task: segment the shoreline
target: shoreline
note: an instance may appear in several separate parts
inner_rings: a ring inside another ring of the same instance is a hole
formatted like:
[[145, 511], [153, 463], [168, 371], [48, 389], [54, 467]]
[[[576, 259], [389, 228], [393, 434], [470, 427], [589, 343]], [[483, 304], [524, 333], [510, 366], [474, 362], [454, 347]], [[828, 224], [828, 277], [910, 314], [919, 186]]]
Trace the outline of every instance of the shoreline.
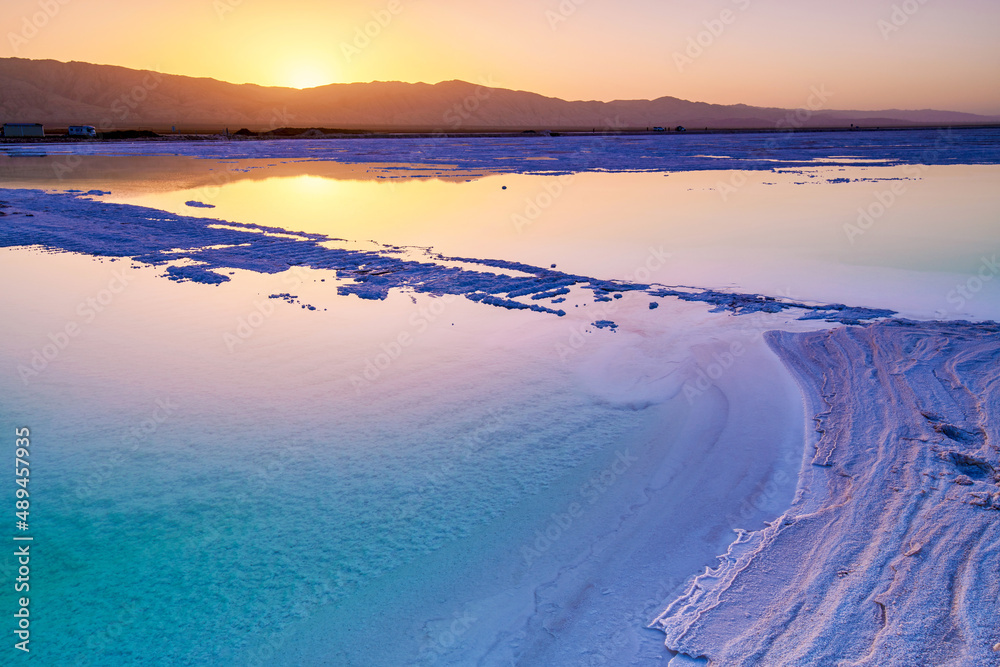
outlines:
[[0, 144], [80, 144], [138, 142], [211, 141], [217, 142], [242, 141], [349, 139], [505, 138], [591, 137], [647, 136], [795, 134], [926, 131], [931, 130], [946, 131], [1000, 129], [1000, 123], [971, 124], [920, 124], [893, 126], [859, 127], [832, 126], [826, 127], [686, 128], [679, 131], [675, 128], [666, 128], [662, 131], [634, 128], [607, 130], [587, 130], [580, 128], [447, 129], [439, 128], [379, 128], [371, 129], [302, 127], [265, 130], [247, 135], [239, 135], [232, 131], [226, 134], [227, 128], [200, 129], [196, 131], [178, 132], [155, 126], [148, 126], [110, 131], [113, 136], [90, 139], [65, 136], [65, 133], [52, 133], [42, 137], [0, 137]]
[[[706, 563], [728, 542], [732, 529], [760, 525], [780, 512], [792, 497], [799, 463], [803, 408], [793, 378], [760, 339], [749, 348], [743, 364], [690, 406], [682, 394], [650, 408], [643, 427], [624, 442], [613, 442], [540, 495], [528, 498], [468, 537], [367, 584], [350, 599], [321, 611], [305, 624], [290, 629], [280, 643], [288, 650], [279, 664], [314, 664], [335, 655], [346, 664], [367, 659], [374, 664], [498, 665], [517, 664], [597, 664], [662, 665], [666, 656], [657, 635], [644, 627], [666, 600], [680, 589], [690, 568]], [[376, 635], [391, 612], [394, 639], [385, 646], [356, 646], [345, 638]], [[748, 430], [746, 424], [762, 412], [775, 415]], [[596, 476], [613, 480], [596, 488], [588, 482]]]
[[997, 383], [1000, 354], [1000, 324], [891, 320], [864, 327], [845, 327], [809, 333], [770, 332], [767, 341], [800, 383], [816, 431], [805, 440], [805, 456], [795, 499], [787, 511], [763, 530], [741, 534], [716, 567], [695, 578], [650, 626], [665, 632], [667, 648], [682, 655], [672, 664], [747, 665], [830, 664], [845, 659], [856, 665], [989, 664], [1000, 652], [1000, 635], [994, 620], [1000, 577], [990, 565], [1000, 559], [1000, 526], [991, 510], [1000, 509], [998, 431], [991, 419], [1000, 405]]

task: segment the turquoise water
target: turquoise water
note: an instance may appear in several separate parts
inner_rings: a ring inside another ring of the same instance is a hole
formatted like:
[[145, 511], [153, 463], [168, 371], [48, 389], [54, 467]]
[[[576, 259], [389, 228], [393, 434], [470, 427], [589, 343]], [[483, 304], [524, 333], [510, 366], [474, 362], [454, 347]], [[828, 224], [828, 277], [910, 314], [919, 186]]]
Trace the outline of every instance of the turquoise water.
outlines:
[[[548, 345], [516, 344], [526, 325], [503, 324], [505, 310], [484, 319], [466, 305], [453, 306], [447, 317], [364, 391], [355, 391], [348, 379], [365, 368], [357, 353], [378, 353], [377, 341], [393, 337], [396, 323], [363, 327], [368, 331], [339, 335], [332, 316], [279, 307], [247, 346], [230, 355], [209, 319], [238, 321], [241, 305], [219, 315], [211, 288], [174, 296], [171, 284], [140, 271], [115, 308], [83, 327], [81, 335], [28, 384], [6, 375], [4, 423], [25, 423], [32, 429], [35, 560], [33, 659], [43, 664], [251, 664], [324, 605], [366, 605], [359, 589], [472, 534], [569, 475], [580, 474], [649, 419], [647, 415], [599, 403], [567, 381], [567, 370]], [[67, 283], [42, 284], [42, 276], [60, 272], [100, 284], [115, 263], [65, 261], [64, 257], [15, 250], [30, 267], [33, 297], [58, 302]], [[18, 326], [25, 341], [49, 329], [46, 317], [25, 312]], [[418, 306], [405, 301], [389, 304], [409, 323], [408, 310], [430, 306], [426, 299]], [[24, 365], [15, 334], [5, 362]]]

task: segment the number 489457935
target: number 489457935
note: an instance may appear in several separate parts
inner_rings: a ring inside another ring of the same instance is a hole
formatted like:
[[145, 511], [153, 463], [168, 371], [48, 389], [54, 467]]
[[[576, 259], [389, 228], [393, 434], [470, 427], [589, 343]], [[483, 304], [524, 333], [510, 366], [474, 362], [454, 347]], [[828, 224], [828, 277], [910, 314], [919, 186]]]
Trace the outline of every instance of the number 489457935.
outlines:
[[19, 521], [27, 523], [28, 518], [29, 500], [28, 485], [30, 477], [30, 465], [28, 461], [30, 454], [30, 431], [27, 427], [15, 429], [16, 440], [15, 463], [16, 483], [20, 488], [16, 489], [16, 515]]

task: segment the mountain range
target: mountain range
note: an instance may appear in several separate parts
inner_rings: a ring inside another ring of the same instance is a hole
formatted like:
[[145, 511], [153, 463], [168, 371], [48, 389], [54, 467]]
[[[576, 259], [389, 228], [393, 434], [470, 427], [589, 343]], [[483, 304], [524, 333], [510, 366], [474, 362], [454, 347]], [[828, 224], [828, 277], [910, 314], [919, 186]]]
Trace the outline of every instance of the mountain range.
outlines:
[[435, 84], [392, 82], [333, 84], [307, 89], [259, 86], [79, 62], [0, 58], [0, 122], [36, 122], [58, 127], [73, 124], [95, 125], [99, 130], [140, 129], [192, 131], [244, 127], [257, 132], [286, 127], [448, 132], [502, 130], [566, 130], [605, 131], [667, 127], [750, 129], [835, 127], [988, 124], [1000, 122], [1000, 118], [951, 111], [921, 110], [844, 111], [826, 108], [836, 96], [819, 86], [804, 94], [803, 109], [795, 110], [738, 105], [718, 105], [666, 97], [651, 100], [571, 101], [497, 87], [487, 82], [448, 81]]

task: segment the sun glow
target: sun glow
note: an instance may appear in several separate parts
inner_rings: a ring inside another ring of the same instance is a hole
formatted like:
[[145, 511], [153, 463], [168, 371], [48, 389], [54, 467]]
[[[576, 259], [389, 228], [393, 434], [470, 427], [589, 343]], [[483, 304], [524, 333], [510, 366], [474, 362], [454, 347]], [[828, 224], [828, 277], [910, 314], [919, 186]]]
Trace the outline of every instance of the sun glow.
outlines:
[[289, 69], [287, 76], [287, 85], [291, 87], [300, 89], [309, 88], [326, 85], [335, 82], [335, 78], [328, 68], [313, 64], [297, 64]]

